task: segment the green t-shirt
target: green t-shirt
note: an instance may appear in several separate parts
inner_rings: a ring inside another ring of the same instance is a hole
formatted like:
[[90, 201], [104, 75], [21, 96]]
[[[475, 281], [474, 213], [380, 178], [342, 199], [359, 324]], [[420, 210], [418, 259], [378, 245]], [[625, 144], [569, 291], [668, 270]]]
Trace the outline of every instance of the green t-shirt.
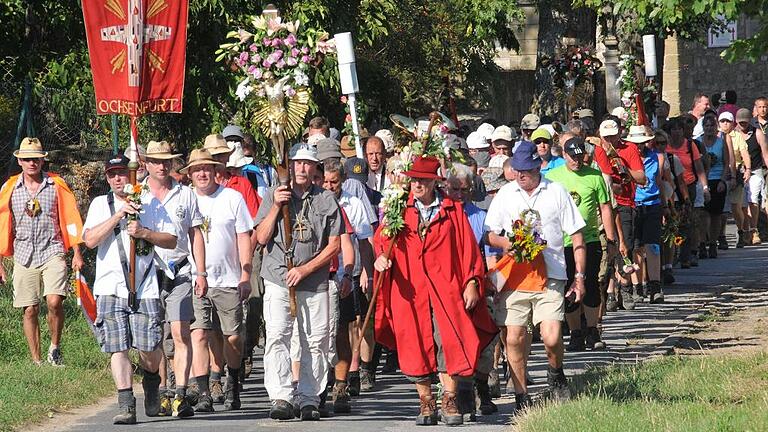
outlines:
[[[576, 172], [569, 170], [567, 166], [560, 166], [548, 172], [546, 178], [563, 186], [570, 194], [577, 206], [586, 224], [582, 231], [585, 243], [599, 241], [599, 205], [610, 202], [607, 187], [600, 171], [586, 165]], [[569, 235], [564, 234], [564, 247], [572, 246], [572, 240]]]

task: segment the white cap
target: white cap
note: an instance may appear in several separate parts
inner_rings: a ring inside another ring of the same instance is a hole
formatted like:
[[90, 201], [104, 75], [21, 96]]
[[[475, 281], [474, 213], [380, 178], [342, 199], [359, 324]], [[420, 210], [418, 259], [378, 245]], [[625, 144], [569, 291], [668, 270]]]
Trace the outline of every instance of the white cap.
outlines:
[[395, 144], [393, 135], [391, 131], [387, 129], [381, 129], [375, 133], [375, 136], [379, 138], [383, 141], [385, 150], [388, 154], [389, 153], [394, 151]]
[[503, 140], [511, 142], [515, 137], [511, 128], [505, 125], [501, 125], [495, 129], [491, 137], [491, 141], [494, 142], [498, 140]]
[[724, 111], [719, 115], [718, 120], [718, 121], [727, 120], [731, 122], [734, 122], [734, 117], [732, 113], [728, 111]]
[[253, 157], [245, 156], [241, 146], [235, 146], [234, 151], [230, 154], [229, 159], [226, 165], [229, 168], [240, 168], [251, 163], [253, 161]]
[[488, 148], [490, 145], [485, 138], [481, 133], [476, 131], [469, 134], [466, 140], [469, 149], [481, 149]]
[[317, 158], [317, 151], [315, 147], [308, 145], [304, 143], [298, 143], [293, 146], [290, 151], [289, 156], [289, 160], [305, 160], [315, 162], [320, 162]]
[[493, 134], [495, 129], [494, 128], [491, 124], [487, 123], [483, 123], [478, 127], [477, 132], [480, 133], [486, 140], [490, 140]]
[[615, 107], [611, 112], [611, 114], [619, 118], [622, 122], [622, 123], [626, 121], [628, 117], [628, 113], [624, 107]]
[[601, 137], [617, 135], [619, 134], [619, 127], [615, 121], [610, 119], [604, 121], [600, 124], [599, 131]]

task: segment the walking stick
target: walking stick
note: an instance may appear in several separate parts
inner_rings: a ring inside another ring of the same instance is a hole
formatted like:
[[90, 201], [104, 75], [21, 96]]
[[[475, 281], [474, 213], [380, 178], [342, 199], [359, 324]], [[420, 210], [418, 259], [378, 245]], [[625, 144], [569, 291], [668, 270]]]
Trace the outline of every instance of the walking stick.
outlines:
[[[136, 240], [133, 236], [129, 236], [130, 241], [129, 254], [129, 295], [128, 299], [129, 307], [135, 312], [139, 310], [139, 305], [137, 297], [136, 274]], [[137, 184], [137, 170], [139, 165], [138, 160], [138, 144], [137, 117], [131, 117], [131, 142], [130, 161], [128, 165], [129, 171], [129, 182], [132, 186]]]
[[[287, 203], [282, 205], [281, 209], [282, 213], [284, 237], [285, 256], [286, 266], [286, 273], [290, 271], [294, 266], [293, 257], [293, 239], [292, 230], [293, 230], [289, 205]], [[277, 167], [278, 177], [280, 186], [286, 186], [290, 192], [289, 152], [287, 146], [283, 145], [282, 147], [283, 151], [281, 163]], [[289, 286], [289, 304], [291, 317], [297, 317], [296, 286]], [[281, 148], [281, 146], [276, 146], [277, 148]]]

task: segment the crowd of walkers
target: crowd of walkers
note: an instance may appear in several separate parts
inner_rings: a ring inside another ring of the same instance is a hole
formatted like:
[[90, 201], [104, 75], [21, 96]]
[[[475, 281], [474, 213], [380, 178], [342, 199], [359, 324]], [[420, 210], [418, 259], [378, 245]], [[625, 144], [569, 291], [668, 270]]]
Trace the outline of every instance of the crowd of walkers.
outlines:
[[[104, 161], [104, 177], [111, 191], [92, 200], [83, 223], [74, 194], [61, 178], [42, 169], [47, 155], [40, 140], [27, 137], [15, 153], [22, 173], [8, 179], [0, 192], [0, 254], [13, 257], [14, 306], [23, 309], [23, 326], [33, 362], [41, 364], [38, 317], [41, 291], [47, 303], [51, 336], [47, 362], [62, 366], [63, 299], [67, 294], [66, 251], [73, 249], [72, 270], [79, 271], [84, 264], [79, 244], [97, 251], [93, 290], [97, 306], [96, 331], [102, 352], [109, 353], [119, 406], [115, 424], [137, 423], [129, 349], [138, 350], [146, 416], [192, 417], [197, 413], [241, 409], [240, 391], [253, 369], [253, 352], [263, 348], [264, 386], [271, 401], [270, 418], [311, 420], [352, 412], [355, 398], [377, 390], [377, 374], [399, 370], [416, 386], [419, 402], [417, 425], [459, 425], [496, 412], [504, 378], [519, 411], [531, 405], [526, 368], [533, 338], [540, 339], [548, 353], [547, 391], [556, 400], [571, 397], [563, 367], [565, 352], [607, 349], [600, 330], [607, 313], [664, 300], [664, 287], [674, 283], [674, 268], [691, 268], [729, 248], [759, 245], [768, 189], [768, 98], [758, 98], [750, 108], [739, 108], [734, 91], [717, 98], [697, 94], [690, 112], [668, 119], [669, 105], [661, 102], [649, 125], [640, 126], [621, 108], [597, 120], [590, 109], [580, 109], [561, 121], [529, 114], [512, 126], [486, 119], [476, 129], [446, 127], [445, 148], [463, 155], [448, 164], [432, 156], [416, 156], [405, 170], [396, 126], [362, 137], [363, 158], [354, 157], [355, 148], [321, 117], [311, 119], [300, 142], [291, 147], [289, 179], [281, 185], [276, 167], [253, 158], [261, 144], [235, 124], [207, 137], [185, 158], [166, 141], [151, 141], [139, 149], [138, 187], [129, 184], [129, 150]], [[530, 221], [544, 241], [545, 279], [540, 290], [495, 290], [485, 277], [513, 248], [509, 234], [518, 220]], [[409, 191], [400, 236], [384, 236], [380, 203], [392, 184]], [[129, 244], [135, 243], [136, 301], [129, 292]], [[736, 243], [729, 246], [724, 231], [730, 217], [739, 229]], [[362, 322], [371, 304], [375, 311], [374, 325]], [[379, 367], [386, 352], [387, 368]]]

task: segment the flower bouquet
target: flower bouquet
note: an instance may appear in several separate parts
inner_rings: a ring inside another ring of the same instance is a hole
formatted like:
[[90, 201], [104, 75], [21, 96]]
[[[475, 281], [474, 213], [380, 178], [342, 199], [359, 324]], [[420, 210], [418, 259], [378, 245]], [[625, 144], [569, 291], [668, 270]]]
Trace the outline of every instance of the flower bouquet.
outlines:
[[662, 242], [670, 246], [681, 246], [684, 242], [685, 238], [680, 235], [680, 216], [675, 212], [670, 212], [670, 216], [666, 217], [662, 229]]
[[[141, 202], [141, 195], [146, 191], [148, 191], [148, 186], [145, 184], [126, 184], [123, 190], [126, 195], [126, 201], [135, 205], [138, 206], [140, 211], [142, 203]], [[154, 246], [145, 240], [136, 238], [135, 240], [136, 244], [136, 253], [140, 256], [146, 256], [153, 252]], [[132, 221], [139, 220], [139, 213], [135, 214], [130, 214], [126, 215], [126, 221]]]
[[499, 292], [506, 290], [517, 290], [529, 292], [538, 292], [546, 289], [547, 274], [545, 262], [542, 253], [546, 248], [547, 243], [540, 233], [540, 225], [537, 217], [532, 214], [536, 211], [526, 211], [512, 225], [512, 229], [506, 234], [510, 244], [505, 255], [497, 263], [495, 268], [488, 272], [487, 277], [489, 284]]
[[564, 52], [550, 61], [549, 66], [555, 82], [558, 87], [567, 89], [571, 94], [576, 86], [587, 81], [591, 81], [594, 75], [602, 66], [602, 62], [592, 55], [592, 51], [590, 47], [585, 47], [571, 46]]
[[260, 15], [252, 18], [249, 29], [241, 28], [227, 35], [236, 41], [220, 45], [216, 61], [228, 61], [233, 71], [237, 73], [239, 82], [236, 92], [237, 97], [246, 103], [250, 121], [275, 143], [279, 155], [284, 154], [285, 142], [299, 134], [302, 129], [305, 116], [309, 108], [310, 92], [308, 88], [312, 69], [322, 62], [324, 56], [335, 51], [334, 43], [325, 32], [310, 28], [304, 28], [300, 20], [283, 22], [282, 18]]

